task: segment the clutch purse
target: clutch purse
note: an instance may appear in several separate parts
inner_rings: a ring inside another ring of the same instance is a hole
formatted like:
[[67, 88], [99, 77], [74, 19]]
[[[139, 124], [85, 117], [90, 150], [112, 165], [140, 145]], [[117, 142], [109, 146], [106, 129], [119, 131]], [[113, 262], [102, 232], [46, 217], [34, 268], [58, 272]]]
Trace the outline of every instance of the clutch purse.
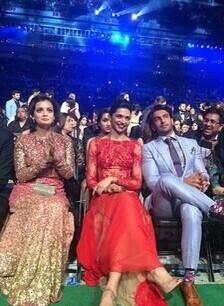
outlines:
[[36, 182], [34, 186], [34, 189], [33, 190], [37, 193], [42, 195], [49, 196], [55, 195], [56, 192], [55, 187], [56, 186], [47, 185], [49, 184], [44, 184], [37, 182]]

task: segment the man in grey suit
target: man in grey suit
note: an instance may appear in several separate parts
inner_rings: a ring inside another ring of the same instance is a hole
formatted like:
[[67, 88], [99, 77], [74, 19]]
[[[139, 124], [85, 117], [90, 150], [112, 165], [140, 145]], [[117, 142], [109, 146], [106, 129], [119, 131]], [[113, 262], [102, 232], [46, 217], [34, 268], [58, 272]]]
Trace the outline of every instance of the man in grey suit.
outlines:
[[194, 285], [195, 272], [198, 264], [200, 249], [202, 230], [201, 226], [203, 215], [223, 216], [224, 211], [223, 207], [223, 203], [216, 203], [204, 194], [209, 184], [209, 177], [204, 166], [197, 143], [195, 140], [177, 136], [173, 129], [173, 122], [172, 111], [168, 106], [156, 105], [152, 109], [148, 116], [148, 122], [155, 136], [153, 140], [143, 146], [143, 173], [146, 184], [152, 192], [150, 196], [149, 202], [152, 206], [153, 214], [158, 217], [164, 218], [179, 216], [182, 223], [182, 236], [181, 243], [183, 264], [185, 268], [185, 275], [182, 289], [186, 302], [186, 306], [201, 306], [202, 302], [198, 294]]

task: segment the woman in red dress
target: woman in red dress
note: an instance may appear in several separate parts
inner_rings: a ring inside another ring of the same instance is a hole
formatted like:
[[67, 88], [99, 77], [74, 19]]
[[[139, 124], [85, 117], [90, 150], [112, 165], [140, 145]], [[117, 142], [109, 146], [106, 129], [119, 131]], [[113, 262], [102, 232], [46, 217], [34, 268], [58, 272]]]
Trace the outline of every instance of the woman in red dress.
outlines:
[[131, 115], [130, 106], [123, 102], [119, 102], [111, 107], [111, 117], [112, 131], [109, 135], [92, 139], [89, 145], [87, 161], [87, 185], [93, 192], [93, 196], [89, 210], [85, 217], [80, 241], [78, 245], [78, 259], [85, 269], [85, 280], [88, 285], [97, 285], [102, 277], [106, 276], [108, 280], [99, 306], [109, 306], [116, 305], [116, 295], [121, 305], [154, 306], [167, 305], [160, 293], [159, 289], [167, 293], [173, 290], [181, 281], [169, 275], [158, 259], [153, 227], [150, 217], [146, 212], [139, 199], [138, 192], [141, 186], [142, 175], [141, 170], [141, 146], [138, 141], [129, 139], [126, 135], [127, 128], [129, 124]]

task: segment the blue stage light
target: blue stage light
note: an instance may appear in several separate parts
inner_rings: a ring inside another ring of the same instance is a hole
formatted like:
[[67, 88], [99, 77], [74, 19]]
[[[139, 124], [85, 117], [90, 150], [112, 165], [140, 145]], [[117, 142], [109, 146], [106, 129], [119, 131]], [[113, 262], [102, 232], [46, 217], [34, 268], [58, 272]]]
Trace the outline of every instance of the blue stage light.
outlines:
[[100, 11], [96, 9], [94, 12], [95, 15], [99, 15]]
[[112, 44], [116, 44], [121, 46], [126, 47], [128, 46], [130, 42], [130, 38], [127, 34], [123, 34], [119, 32], [114, 32], [116, 33], [112, 33], [110, 40]]
[[139, 15], [135, 13], [134, 12], [131, 16], [132, 21], [136, 21], [138, 19]]

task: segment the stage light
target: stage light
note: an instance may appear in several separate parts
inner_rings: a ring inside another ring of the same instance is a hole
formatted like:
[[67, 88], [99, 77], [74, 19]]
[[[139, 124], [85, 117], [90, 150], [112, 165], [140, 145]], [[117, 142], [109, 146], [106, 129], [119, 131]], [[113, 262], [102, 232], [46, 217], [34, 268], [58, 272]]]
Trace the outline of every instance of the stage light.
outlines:
[[186, 45], [190, 48], [195, 48], [195, 44], [193, 43], [189, 43]]
[[126, 47], [129, 45], [130, 41], [130, 37], [128, 35], [120, 33], [121, 32], [115, 32], [113, 33], [112, 34], [110, 40], [112, 44], [116, 44], [121, 46]]
[[208, 50], [210, 47], [210, 45], [207, 45]]
[[134, 12], [131, 16], [131, 20], [134, 21], [136, 21], [138, 19], [139, 15], [135, 13]]
[[201, 48], [204, 48], [204, 45], [201, 45]]
[[121, 41], [121, 35], [118, 31], [118, 33], [113, 33], [111, 36], [111, 42], [115, 44], [119, 44]]
[[95, 15], [99, 15], [100, 11], [96, 9], [94, 12]]

